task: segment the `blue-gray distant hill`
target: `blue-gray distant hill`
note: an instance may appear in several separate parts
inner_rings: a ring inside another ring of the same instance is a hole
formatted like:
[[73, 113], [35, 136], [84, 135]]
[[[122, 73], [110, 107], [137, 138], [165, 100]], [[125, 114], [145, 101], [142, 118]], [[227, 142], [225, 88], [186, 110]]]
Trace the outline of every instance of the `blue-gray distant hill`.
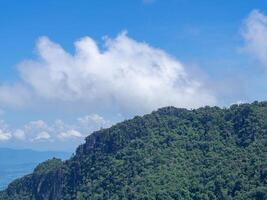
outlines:
[[52, 158], [54, 157], [64, 159], [64, 160], [69, 158], [71, 153], [52, 151], [36, 151], [28, 149], [18, 149], [0, 148], [0, 190], [6, 188], [9, 183], [15, 179], [23, 176], [31, 172], [36, 166], [39, 163]]

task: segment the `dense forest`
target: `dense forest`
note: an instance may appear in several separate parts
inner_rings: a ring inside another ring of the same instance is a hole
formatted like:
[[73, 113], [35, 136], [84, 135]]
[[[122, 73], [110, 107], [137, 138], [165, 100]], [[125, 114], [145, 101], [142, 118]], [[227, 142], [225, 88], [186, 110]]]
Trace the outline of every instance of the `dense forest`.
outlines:
[[249, 104], [233, 105], [229, 108], [207, 107], [191, 110], [168, 107], [163, 108], [142, 117], [136, 117], [118, 124], [108, 129], [103, 129], [93, 133], [86, 138], [86, 142], [78, 147], [75, 154], [67, 162], [55, 158], [39, 164], [31, 174], [12, 182], [6, 190], [0, 193], [0, 199], [7, 200], [59, 200], [64, 199], [68, 200], [75, 199], [79, 200], [136, 199], [148, 200], [152, 199], [163, 200], [173, 199], [200, 200], [216, 199], [220, 200], [227, 199], [241, 200], [248, 199], [262, 200], [267, 199], [267, 102], [256, 102]]

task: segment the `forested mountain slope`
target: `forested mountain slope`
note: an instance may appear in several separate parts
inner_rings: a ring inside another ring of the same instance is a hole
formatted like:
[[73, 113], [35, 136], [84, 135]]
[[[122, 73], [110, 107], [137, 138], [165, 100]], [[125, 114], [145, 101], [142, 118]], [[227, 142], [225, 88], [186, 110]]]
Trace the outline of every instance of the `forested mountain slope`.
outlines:
[[260, 200], [267, 199], [267, 102], [255, 102], [251, 104], [234, 105], [227, 109], [223, 109], [216, 107], [208, 107], [192, 110], [180, 109], [172, 107], [163, 108], [150, 114], [120, 123], [110, 128], [95, 132], [86, 138], [86, 142], [77, 148], [76, 153], [71, 159], [64, 162], [57, 159], [53, 159], [40, 164], [33, 173], [15, 181], [9, 185], [8, 189], [0, 193], [0, 199], [11, 200], [20, 199], [50, 200], [73, 199], [187, 199], [201, 200], [210, 199], [255, 199]]
[[4, 148], [0, 148], [0, 190], [2, 190], [7, 187], [8, 183], [33, 171], [33, 170], [39, 163], [51, 158], [56, 157], [60, 158], [65, 160], [66, 159], [70, 157], [71, 153], [54, 151], [38, 151], [27, 149], [16, 149]]

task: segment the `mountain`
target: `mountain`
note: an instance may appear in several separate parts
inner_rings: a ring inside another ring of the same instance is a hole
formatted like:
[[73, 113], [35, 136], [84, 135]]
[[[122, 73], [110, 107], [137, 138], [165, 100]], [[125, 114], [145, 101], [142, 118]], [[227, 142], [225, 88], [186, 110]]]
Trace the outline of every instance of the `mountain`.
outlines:
[[185, 199], [189, 200], [228, 199], [233, 199], [237, 200], [250, 199], [260, 200], [267, 199], [267, 102], [255, 102], [251, 104], [234, 105], [229, 108], [207, 107], [191, 110], [169, 107], [163, 108], [142, 117], [136, 117], [118, 124], [110, 128], [97, 131], [87, 137], [85, 143], [78, 147], [75, 154], [68, 160], [52, 159], [38, 165], [32, 173], [11, 183], [6, 190], [0, 193], [0, 199], [9, 200], [31, 200], [91, 199], [96, 200], [105, 199]]
[[6, 188], [9, 183], [17, 178], [21, 177], [33, 171], [33, 170], [39, 163], [51, 158], [56, 157], [63, 159], [66, 159], [70, 157], [70, 153], [63, 152], [49, 151], [37, 151], [26, 149], [18, 149], [0, 148], [0, 190]]

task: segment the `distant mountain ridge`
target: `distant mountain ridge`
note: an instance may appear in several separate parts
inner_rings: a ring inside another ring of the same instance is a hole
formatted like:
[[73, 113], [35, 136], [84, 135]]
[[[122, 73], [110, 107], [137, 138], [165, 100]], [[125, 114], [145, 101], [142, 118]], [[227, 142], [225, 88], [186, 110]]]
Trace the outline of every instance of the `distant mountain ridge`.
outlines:
[[169, 107], [163, 108], [142, 117], [136, 117], [113, 126], [111, 128], [98, 131], [88, 136], [85, 143], [77, 148], [76, 154], [66, 161], [58, 159], [52, 159], [38, 165], [32, 173], [11, 183], [6, 190], [0, 193], [0, 199], [7, 200], [72, 200], [143, 199], [153, 199], [162, 200], [175, 199], [198, 200], [219, 199], [242, 200], [246, 199], [259, 200], [267, 199], [267, 102], [255, 102], [251, 104], [234, 105], [229, 108], [207, 107], [191, 110]]
[[59, 158], [64, 159], [64, 160], [69, 158], [71, 154], [66, 152], [52, 151], [39, 151], [28, 149], [18, 149], [4, 148], [0, 148], [0, 189], [4, 189], [9, 183], [15, 179], [23, 176], [31, 172], [38, 164], [39, 163], [51, 158], [55, 157]]

